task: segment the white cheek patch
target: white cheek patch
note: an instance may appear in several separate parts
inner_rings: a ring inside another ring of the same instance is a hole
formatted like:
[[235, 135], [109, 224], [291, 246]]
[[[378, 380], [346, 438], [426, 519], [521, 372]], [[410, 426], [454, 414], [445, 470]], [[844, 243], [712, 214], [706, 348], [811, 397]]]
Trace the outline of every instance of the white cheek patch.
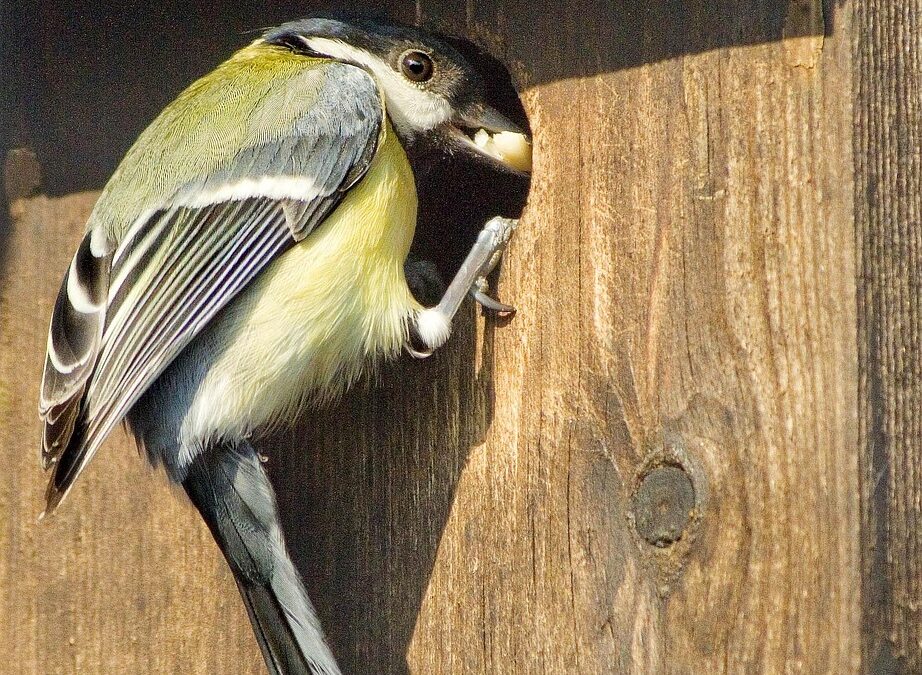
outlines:
[[371, 72], [384, 95], [388, 114], [396, 127], [404, 134], [425, 132], [449, 120], [452, 114], [451, 107], [445, 99], [437, 95], [419, 88], [405, 79], [382, 60], [364, 51], [351, 46], [341, 41], [327, 38], [306, 38], [305, 43], [312, 50], [339, 60], [355, 63]]

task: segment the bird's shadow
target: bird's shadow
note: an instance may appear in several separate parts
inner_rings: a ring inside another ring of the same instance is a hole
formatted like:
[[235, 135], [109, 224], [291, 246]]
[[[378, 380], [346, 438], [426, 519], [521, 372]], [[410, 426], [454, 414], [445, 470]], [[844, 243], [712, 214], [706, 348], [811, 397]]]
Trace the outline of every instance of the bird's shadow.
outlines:
[[444, 351], [423, 362], [404, 361], [385, 368], [378, 386], [370, 390], [356, 390], [335, 407], [302, 419], [296, 429], [277, 438], [277, 460], [270, 460], [270, 473], [276, 488], [290, 550], [311, 594], [334, 651], [345, 672], [366, 672], [372, 663], [376, 672], [407, 673], [406, 656], [459, 480], [471, 448], [479, 442], [492, 420], [492, 356], [488, 341], [483, 344], [482, 368], [476, 373], [471, 364], [475, 341], [469, 313], [463, 318], [454, 349]]
[[[466, 303], [457, 319], [450, 346], [421, 361], [408, 355], [380, 369], [331, 408], [306, 414], [292, 429], [269, 438], [263, 444], [270, 456], [269, 469], [277, 494], [289, 548], [301, 572], [344, 672], [364, 672], [374, 663], [376, 672], [407, 673], [406, 656], [459, 481], [472, 447], [480, 444], [493, 418], [493, 332], [498, 321], [488, 315], [481, 340], [477, 338], [474, 304]], [[419, 221], [413, 247], [419, 257], [435, 262], [446, 282], [457, 269], [483, 223], [493, 215], [519, 216], [526, 200], [528, 179], [494, 172], [459, 158], [448, 162], [427, 148], [418, 148], [412, 154], [420, 196]], [[513, 120], [527, 129], [527, 120], [509, 76], [501, 64], [464, 41], [454, 42], [491, 82], [488, 100]]]

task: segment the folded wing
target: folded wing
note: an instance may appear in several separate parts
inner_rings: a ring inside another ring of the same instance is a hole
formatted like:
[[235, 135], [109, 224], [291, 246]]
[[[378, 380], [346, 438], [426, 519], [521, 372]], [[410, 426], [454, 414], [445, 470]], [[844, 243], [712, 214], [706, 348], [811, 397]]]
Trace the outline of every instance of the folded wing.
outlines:
[[383, 122], [382, 104], [373, 80], [363, 70], [346, 64], [330, 63], [317, 70], [318, 102], [283, 137], [247, 148], [213, 173], [179, 189], [169, 203], [140, 216], [115, 247], [98, 244], [106, 238], [90, 231], [82, 244], [61, 289], [52, 320], [39, 408], [44, 422], [42, 462], [55, 470], [48, 485], [46, 513], [56, 508], [107, 435], [156, 378], [209, 321], [264, 268], [318, 225], [365, 173], [376, 149]]

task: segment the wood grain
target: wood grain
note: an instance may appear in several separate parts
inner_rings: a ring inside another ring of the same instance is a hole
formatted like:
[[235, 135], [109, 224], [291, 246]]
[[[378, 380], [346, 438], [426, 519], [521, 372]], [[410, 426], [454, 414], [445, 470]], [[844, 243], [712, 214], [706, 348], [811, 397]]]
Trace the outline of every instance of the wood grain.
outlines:
[[[919, 337], [919, 60], [904, 36], [919, 35], [919, 8], [883, 11], [876, 2], [610, 2], [550, 3], [425, 0], [394, 6], [396, 15], [472, 39], [509, 64], [535, 136], [535, 174], [520, 227], [500, 273], [499, 296], [520, 310], [505, 326], [466, 310], [449, 347], [426, 361], [400, 360], [332, 408], [314, 412], [263, 442], [292, 550], [346, 673], [636, 673], [915, 672], [920, 664]], [[35, 402], [47, 321], [55, 291], [94, 195], [18, 198], [0, 277], [0, 454], [7, 468], [0, 486], [0, 652], [15, 672], [264, 672], [235, 589], [204, 526], [120, 436], [105, 447], [56, 518], [36, 524], [43, 479], [38, 471]], [[432, 207], [420, 234], [425, 247], [461, 248], [473, 211], [510, 185], [446, 179], [437, 171], [422, 183]], [[110, 170], [120, 133], [101, 156], [54, 167], [45, 188], [66, 187]], [[49, 126], [36, 151], [44, 169], [60, 132]], [[203, 24], [218, 15], [237, 26], [243, 11], [204, 9]], [[67, 99], [62, 83], [34, 64], [55, 87], [45, 106]], [[65, 2], [45, 20], [58, 27], [70, 21]], [[139, 124], [117, 108], [105, 119]], [[129, 94], [142, 85], [122, 73]], [[67, 148], [88, 142], [75, 130]], [[210, 42], [202, 61], [219, 52]]]
[[876, 672], [922, 672], [922, 413], [922, 224], [922, 7], [918, 0], [897, 4], [864, 0], [856, 4], [855, 85], [856, 230], [859, 258], [859, 323], [862, 520], [863, 526], [864, 660]]

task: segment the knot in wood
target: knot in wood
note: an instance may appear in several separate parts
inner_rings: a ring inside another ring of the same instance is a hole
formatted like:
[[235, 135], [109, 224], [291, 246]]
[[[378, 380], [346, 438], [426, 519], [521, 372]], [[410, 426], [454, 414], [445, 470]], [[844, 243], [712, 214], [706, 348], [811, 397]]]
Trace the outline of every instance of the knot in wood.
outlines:
[[671, 546], [681, 539], [695, 507], [695, 491], [691, 478], [682, 467], [672, 465], [654, 467], [644, 475], [633, 499], [634, 522], [637, 532], [648, 544], [661, 548]]

